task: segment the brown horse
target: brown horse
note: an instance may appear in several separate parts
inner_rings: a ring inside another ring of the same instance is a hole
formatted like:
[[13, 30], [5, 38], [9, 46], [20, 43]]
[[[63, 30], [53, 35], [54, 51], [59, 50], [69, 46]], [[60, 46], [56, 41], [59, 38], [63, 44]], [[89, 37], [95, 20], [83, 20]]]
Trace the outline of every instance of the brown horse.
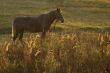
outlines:
[[63, 24], [64, 20], [64, 19], [62, 15], [61, 16], [61, 12], [59, 8], [55, 9], [57, 10], [50, 11], [50, 12], [46, 14], [42, 14], [38, 16], [34, 16], [30, 17], [32, 16], [20, 17], [15, 18], [15, 19], [12, 26], [12, 35], [14, 43], [16, 39], [18, 36], [19, 38], [19, 40], [22, 41], [24, 31], [28, 31], [33, 33], [37, 32], [41, 32], [42, 33], [41, 38], [42, 39], [44, 40], [46, 35], [46, 33], [49, 29], [54, 20], [58, 20], [62, 22]]

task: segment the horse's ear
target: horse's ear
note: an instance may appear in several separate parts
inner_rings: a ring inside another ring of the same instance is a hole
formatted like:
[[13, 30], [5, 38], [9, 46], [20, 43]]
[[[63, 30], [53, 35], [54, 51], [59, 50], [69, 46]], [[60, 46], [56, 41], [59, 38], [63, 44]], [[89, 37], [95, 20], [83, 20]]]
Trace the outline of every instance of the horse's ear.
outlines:
[[58, 10], [61, 14], [62, 12], [63, 11], [59, 8], [57, 8], [57, 12]]
[[57, 11], [60, 11], [60, 8], [57, 8]]

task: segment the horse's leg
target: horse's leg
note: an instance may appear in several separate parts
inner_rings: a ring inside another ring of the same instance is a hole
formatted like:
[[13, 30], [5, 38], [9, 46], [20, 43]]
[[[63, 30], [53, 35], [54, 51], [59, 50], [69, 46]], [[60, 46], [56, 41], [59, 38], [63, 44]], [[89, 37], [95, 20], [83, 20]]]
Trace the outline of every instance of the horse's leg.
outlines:
[[41, 42], [42, 44], [44, 40], [45, 41], [46, 32], [42, 32], [41, 38]]
[[16, 32], [13, 37], [13, 42], [15, 43], [17, 36], [18, 38], [18, 33]]
[[19, 39], [22, 44], [24, 44], [24, 41], [22, 40], [24, 31], [23, 31], [19, 33], [20, 35], [19, 34]]
[[23, 35], [23, 31], [19, 33], [20, 35], [19, 36], [19, 40], [22, 41]]

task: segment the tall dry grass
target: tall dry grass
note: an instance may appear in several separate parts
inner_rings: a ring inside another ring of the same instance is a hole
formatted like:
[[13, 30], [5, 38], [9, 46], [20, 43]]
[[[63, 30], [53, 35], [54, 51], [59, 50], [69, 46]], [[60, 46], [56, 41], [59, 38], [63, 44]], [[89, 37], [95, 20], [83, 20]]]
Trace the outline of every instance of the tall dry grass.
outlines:
[[22, 44], [18, 41], [13, 45], [11, 41], [9, 42], [6, 41], [1, 49], [0, 56], [0, 73], [110, 73], [110, 35], [109, 33], [105, 33], [87, 32], [81, 32], [78, 31], [74, 33], [49, 33], [46, 38], [46, 41], [41, 45], [39, 41], [40, 41], [40, 38], [36, 35], [33, 34], [28, 37], [24, 38], [24, 44]]

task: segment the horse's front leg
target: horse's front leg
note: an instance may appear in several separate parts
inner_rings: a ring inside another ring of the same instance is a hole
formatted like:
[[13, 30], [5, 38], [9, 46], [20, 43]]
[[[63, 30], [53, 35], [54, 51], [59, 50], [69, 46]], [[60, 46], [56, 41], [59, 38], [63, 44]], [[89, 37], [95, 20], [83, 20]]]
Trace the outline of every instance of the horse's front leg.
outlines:
[[46, 33], [47, 32], [42, 32], [41, 39], [41, 43], [43, 43], [45, 41]]

